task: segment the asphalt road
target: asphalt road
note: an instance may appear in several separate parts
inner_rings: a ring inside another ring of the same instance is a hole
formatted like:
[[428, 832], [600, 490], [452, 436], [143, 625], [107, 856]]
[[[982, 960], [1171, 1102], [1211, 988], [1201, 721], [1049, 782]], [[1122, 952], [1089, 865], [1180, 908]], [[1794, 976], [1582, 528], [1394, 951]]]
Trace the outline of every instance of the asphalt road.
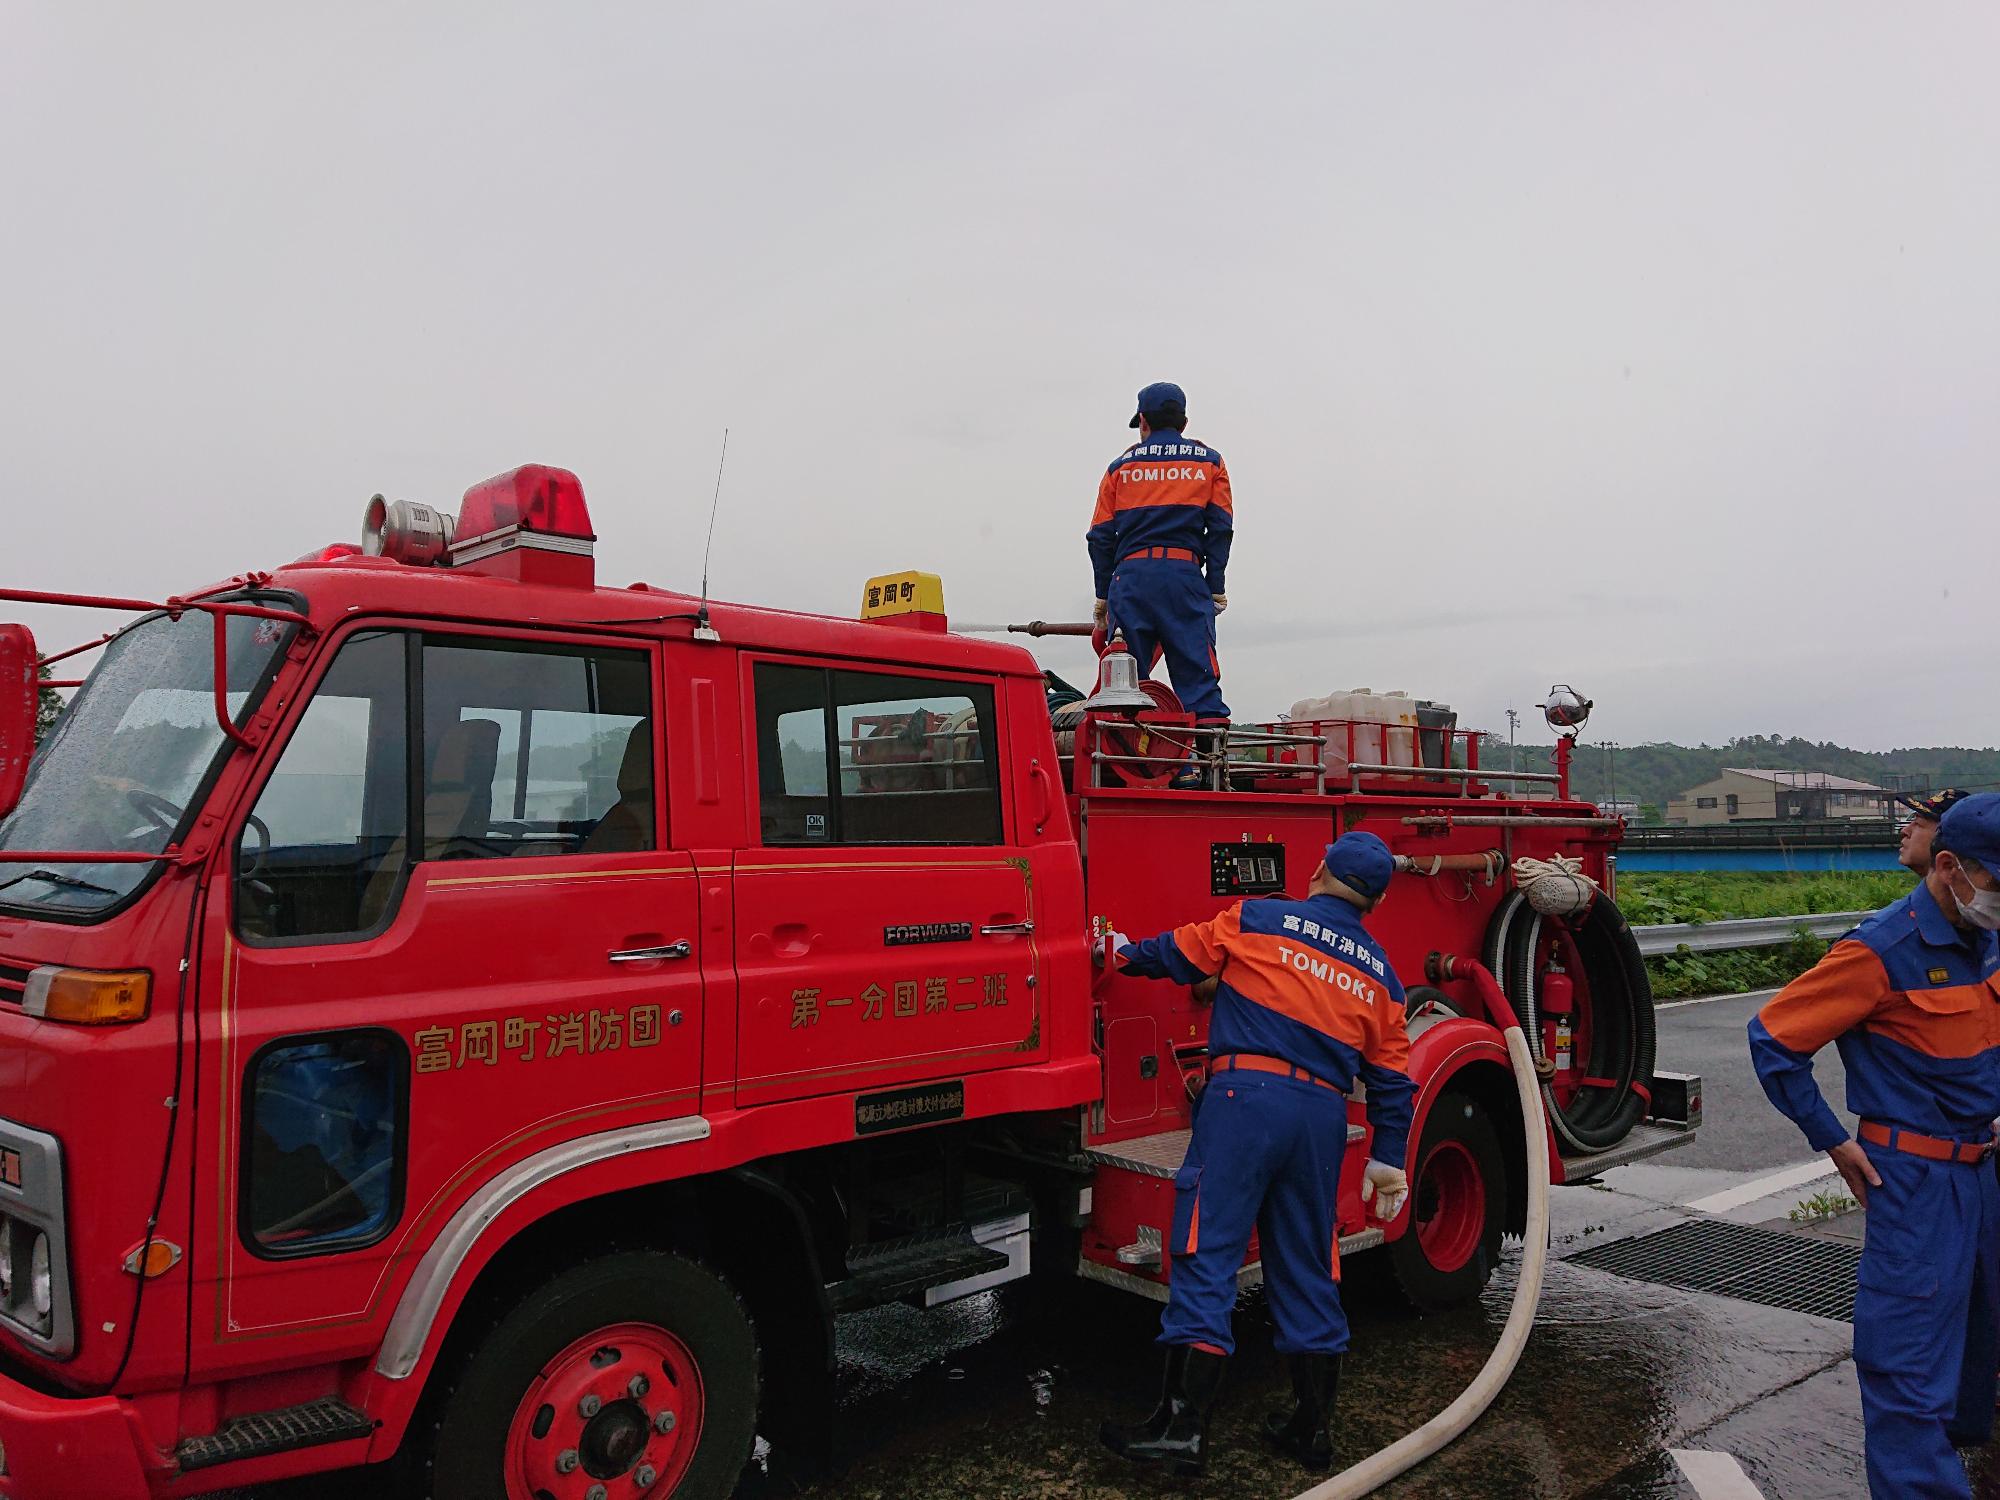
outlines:
[[[1567, 1261], [1580, 1249], [1701, 1216], [1689, 1205], [1731, 1196], [1725, 1217], [1777, 1225], [1814, 1184], [1767, 1179], [1813, 1159], [1800, 1136], [1764, 1100], [1745, 1057], [1744, 1026], [1762, 996], [1737, 996], [1661, 1009], [1660, 1067], [1704, 1075], [1707, 1120], [1696, 1142], [1658, 1160], [1618, 1170], [1596, 1185], [1556, 1190], [1553, 1254], [1536, 1331], [1516, 1375], [1494, 1409], [1450, 1450], [1380, 1493], [1403, 1500], [1514, 1500], [1861, 1499], [1860, 1421], [1847, 1324], [1621, 1278]], [[888, 1307], [843, 1323], [839, 1474], [819, 1479], [753, 1469], [737, 1500], [852, 1500], [1170, 1497], [1293, 1497], [1309, 1478], [1263, 1450], [1254, 1427], [1288, 1390], [1257, 1295], [1245, 1298], [1211, 1474], [1196, 1484], [1171, 1484], [1123, 1467], [1096, 1444], [1098, 1423], [1145, 1412], [1157, 1392], [1156, 1309], [1113, 1291], [1084, 1285], [1051, 1304], [1003, 1290], [928, 1313]], [[1340, 1460], [1355, 1462], [1444, 1407], [1481, 1366], [1504, 1319], [1520, 1252], [1512, 1245], [1480, 1305], [1422, 1318], [1402, 1310], [1367, 1255], [1350, 1261], [1345, 1289], [1356, 1336], [1343, 1373]], [[353, 1478], [240, 1493], [233, 1500], [323, 1500], [363, 1493], [367, 1483]], [[2000, 1464], [1972, 1455], [1980, 1500], [2000, 1500]], [[1838, 1060], [1828, 1053], [1819, 1076], [1838, 1107]], [[1832, 1230], [1858, 1232], [1859, 1215]]]

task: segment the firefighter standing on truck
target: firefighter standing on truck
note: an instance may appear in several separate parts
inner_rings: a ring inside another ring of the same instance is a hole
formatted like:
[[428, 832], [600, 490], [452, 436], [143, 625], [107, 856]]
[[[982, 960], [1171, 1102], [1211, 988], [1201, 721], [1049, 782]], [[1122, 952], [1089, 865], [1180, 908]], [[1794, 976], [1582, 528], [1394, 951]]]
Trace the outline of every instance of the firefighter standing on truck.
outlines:
[[1274, 898], [1241, 902], [1216, 916], [1134, 944], [1114, 931], [1098, 941], [1096, 958], [1127, 974], [1192, 985], [1217, 976], [1209, 1038], [1209, 1078], [1196, 1103], [1188, 1153], [1176, 1179], [1168, 1299], [1159, 1340], [1166, 1348], [1164, 1390], [1157, 1411], [1137, 1427], [1105, 1426], [1102, 1440], [1121, 1456], [1198, 1474], [1206, 1459], [1205, 1428], [1233, 1342], [1231, 1317], [1250, 1233], [1261, 1227], [1262, 1262], [1279, 1352], [1290, 1356], [1294, 1409], [1269, 1418], [1265, 1433], [1275, 1445], [1314, 1471], [1331, 1467], [1331, 1421], [1348, 1328], [1340, 1302], [1336, 1201], [1347, 1136], [1347, 1090], [1361, 1077], [1374, 1136], [1360, 1194], [1384, 1223], [1396, 1218], [1409, 1189], [1403, 1168], [1412, 1113], [1403, 988], [1361, 919], [1380, 902], [1393, 872], [1393, 858], [1380, 837], [1356, 830], [1328, 847], [1305, 900]]
[[[1853, 1320], [1870, 1492], [1878, 1500], [1971, 1496], [1954, 1444], [1983, 1443], [1991, 1435], [2000, 1337], [2000, 1187], [1990, 1163], [2000, 1102], [2000, 823], [2000, 793], [1963, 797], [1938, 820], [1930, 868], [1913, 894], [1879, 911], [1834, 945], [1816, 967], [1787, 986], [1748, 1024], [1751, 1058], [1773, 1104], [1802, 1128], [1812, 1148], [1827, 1152], [1868, 1215]], [[1851, 1140], [1814, 1082], [1811, 1056], [1830, 1041], [1838, 1043], [1860, 1141]]]
[[1161, 381], [1141, 389], [1130, 426], [1139, 429], [1141, 439], [1110, 465], [1101, 481], [1087, 541], [1094, 574], [1096, 625], [1121, 631], [1144, 676], [1164, 653], [1174, 691], [1199, 725], [1226, 726], [1230, 712], [1220, 692], [1214, 618], [1227, 607], [1225, 572], [1232, 540], [1233, 512], [1229, 475], [1218, 451], [1185, 437], [1187, 398], [1179, 386]]

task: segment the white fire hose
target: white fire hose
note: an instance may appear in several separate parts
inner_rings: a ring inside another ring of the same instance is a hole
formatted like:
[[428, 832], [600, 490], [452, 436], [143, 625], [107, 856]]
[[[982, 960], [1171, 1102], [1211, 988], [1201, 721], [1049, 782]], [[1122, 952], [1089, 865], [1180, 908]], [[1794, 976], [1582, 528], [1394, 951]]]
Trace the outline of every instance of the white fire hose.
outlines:
[[1484, 996], [1496, 1019], [1503, 1021], [1503, 1033], [1521, 1104], [1527, 1172], [1527, 1207], [1523, 1258], [1512, 1304], [1498, 1340], [1487, 1361], [1470, 1385], [1442, 1412], [1395, 1443], [1297, 1496], [1295, 1500], [1358, 1500], [1438, 1452], [1465, 1431], [1500, 1394], [1515, 1367], [1535, 1321], [1547, 1257], [1549, 1237], [1549, 1201], [1548, 1132], [1535, 1065], [1519, 1023], [1492, 976], [1478, 964], [1446, 957], [1439, 959], [1444, 975], [1471, 979]]

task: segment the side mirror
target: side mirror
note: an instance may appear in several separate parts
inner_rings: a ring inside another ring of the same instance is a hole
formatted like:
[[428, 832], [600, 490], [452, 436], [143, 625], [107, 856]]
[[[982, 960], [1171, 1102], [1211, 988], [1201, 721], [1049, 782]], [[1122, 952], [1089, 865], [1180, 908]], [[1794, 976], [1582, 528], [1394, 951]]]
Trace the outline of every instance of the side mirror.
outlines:
[[35, 745], [35, 729], [39, 699], [39, 659], [33, 635], [24, 625], [0, 624], [0, 819], [10, 814], [19, 800]]

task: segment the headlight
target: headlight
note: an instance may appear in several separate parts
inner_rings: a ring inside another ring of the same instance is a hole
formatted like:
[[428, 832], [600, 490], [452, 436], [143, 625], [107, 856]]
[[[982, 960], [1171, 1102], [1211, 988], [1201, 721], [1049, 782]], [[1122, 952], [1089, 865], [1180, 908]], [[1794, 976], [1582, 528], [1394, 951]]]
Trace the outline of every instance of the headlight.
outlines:
[[39, 1319], [46, 1323], [52, 1314], [53, 1292], [49, 1241], [47, 1235], [38, 1233], [35, 1238], [30, 1258], [30, 1291], [33, 1308]]
[[12, 1220], [0, 1216], [0, 1306], [11, 1305], [14, 1299], [15, 1285], [15, 1276]]

